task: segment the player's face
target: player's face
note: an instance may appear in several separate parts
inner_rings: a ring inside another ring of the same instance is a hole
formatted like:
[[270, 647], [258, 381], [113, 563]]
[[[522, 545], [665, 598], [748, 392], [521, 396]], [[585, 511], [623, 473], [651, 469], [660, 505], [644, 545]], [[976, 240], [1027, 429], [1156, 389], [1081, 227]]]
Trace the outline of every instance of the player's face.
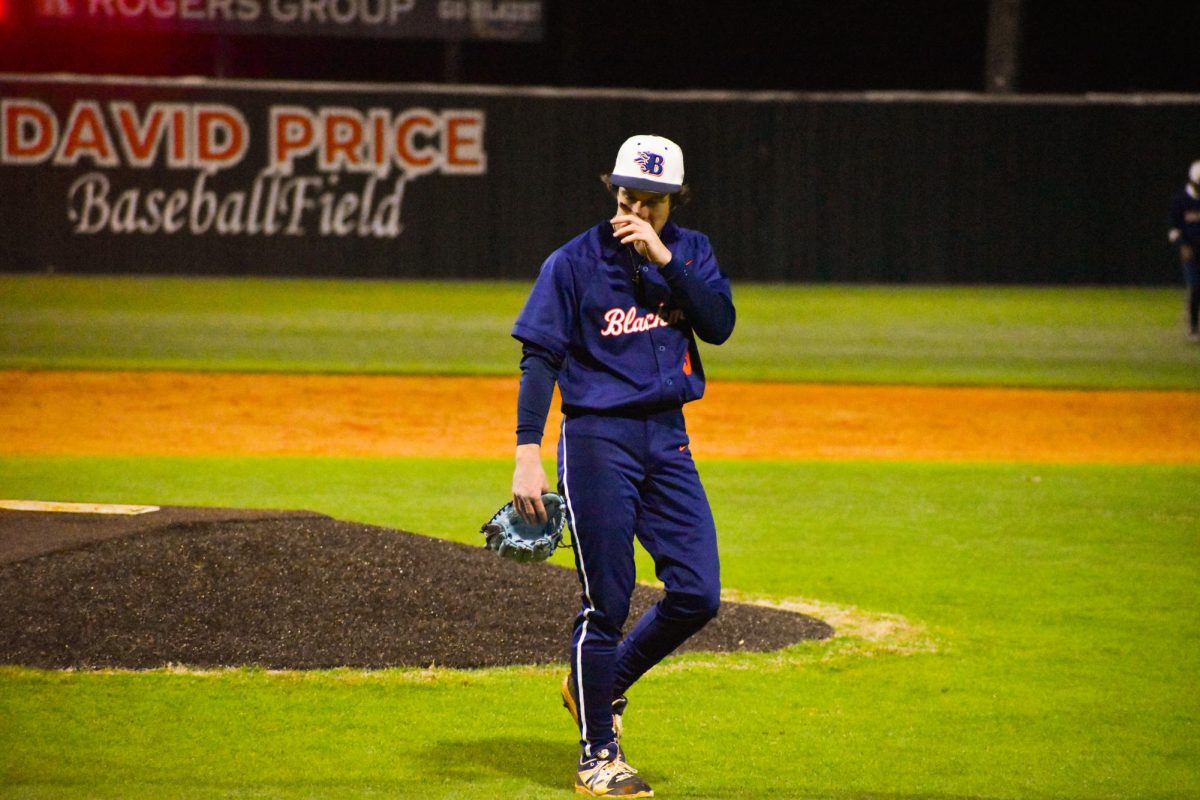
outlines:
[[670, 195], [630, 189], [620, 187], [617, 194], [618, 208], [618, 214], [634, 214], [649, 222], [657, 234], [661, 233], [663, 226], [667, 223], [670, 211]]

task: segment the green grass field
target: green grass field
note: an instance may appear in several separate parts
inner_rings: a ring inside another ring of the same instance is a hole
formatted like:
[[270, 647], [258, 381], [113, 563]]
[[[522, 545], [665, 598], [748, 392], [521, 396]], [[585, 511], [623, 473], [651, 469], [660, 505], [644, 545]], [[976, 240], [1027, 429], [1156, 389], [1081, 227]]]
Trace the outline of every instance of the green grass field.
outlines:
[[[905, 618], [920, 634], [911, 642], [851, 637], [801, 645], [780, 653], [672, 658], [634, 690], [627, 722], [630, 757], [663, 798], [827, 798], [831, 800], [1081, 800], [1200, 797], [1200, 510], [1200, 466], [747, 462], [705, 460], [698, 457], [721, 533], [724, 583], [730, 591], [770, 599], [805, 598]], [[53, 672], [0, 667], [0, 798], [553, 798], [570, 796], [573, 729], [555, 697], [559, 669], [335, 671], [281, 674], [242, 669], [206, 674]], [[0, 277], [0, 366], [150, 367], [511, 374], [515, 350], [506, 332], [524, 289], [510, 285]], [[1168, 290], [739, 287], [740, 326], [726, 352], [708, 349], [710, 378], [1196, 388], [1200, 350], [1181, 340], [1176, 293]], [[308, 509], [470, 543], [508, 486], [508, 460], [228, 458], [14, 457], [0, 445], [0, 495], [32, 498]]]
[[[272, 279], [96, 278], [0, 275], [0, 368], [145, 368], [440, 374], [513, 374], [520, 351], [508, 332], [529, 288], [518, 283], [449, 283]], [[706, 350], [706, 368], [722, 379], [1071, 387], [1200, 388], [1200, 349], [1184, 341], [1181, 290], [1161, 288], [949, 287], [735, 285], [738, 329], [723, 348]]]

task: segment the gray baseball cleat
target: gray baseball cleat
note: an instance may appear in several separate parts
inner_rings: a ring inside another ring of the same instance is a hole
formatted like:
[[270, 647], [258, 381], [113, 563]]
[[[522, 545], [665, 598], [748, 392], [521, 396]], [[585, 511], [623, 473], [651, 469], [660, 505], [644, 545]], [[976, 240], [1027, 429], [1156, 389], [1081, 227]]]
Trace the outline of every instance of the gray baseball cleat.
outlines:
[[654, 796], [652, 788], [639, 776], [637, 771], [625, 761], [624, 755], [616, 742], [612, 742], [596, 751], [594, 755], [582, 755], [578, 765], [575, 786], [576, 793], [596, 797], [619, 797], [646, 798]]

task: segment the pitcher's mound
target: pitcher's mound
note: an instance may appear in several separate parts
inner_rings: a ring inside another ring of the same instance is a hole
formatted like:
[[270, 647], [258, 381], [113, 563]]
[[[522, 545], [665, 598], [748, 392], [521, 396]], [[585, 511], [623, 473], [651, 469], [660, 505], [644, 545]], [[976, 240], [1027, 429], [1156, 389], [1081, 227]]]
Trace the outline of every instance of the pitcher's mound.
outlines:
[[[0, 663], [47, 668], [153, 668], [173, 664], [203, 667], [252, 665], [275, 669], [366, 668], [431, 665], [466, 668], [565, 661], [573, 618], [579, 606], [579, 586], [573, 570], [547, 564], [519, 566], [484, 549], [375, 526], [340, 521], [315, 513], [168, 507], [134, 516], [0, 511]], [[681, 649], [719, 652], [769, 650], [833, 635], [831, 626], [805, 615], [737, 603], [724, 603], [719, 616]], [[634, 594], [631, 621], [661, 597], [661, 592], [639, 585]]]

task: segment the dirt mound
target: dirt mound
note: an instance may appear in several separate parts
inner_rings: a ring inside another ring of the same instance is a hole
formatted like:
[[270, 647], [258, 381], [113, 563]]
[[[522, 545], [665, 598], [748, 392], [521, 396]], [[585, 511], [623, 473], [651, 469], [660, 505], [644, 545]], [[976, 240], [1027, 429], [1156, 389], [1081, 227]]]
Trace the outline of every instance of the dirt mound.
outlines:
[[[515, 565], [479, 548], [305, 512], [278, 513], [212, 509], [167, 508], [137, 518], [0, 511], [0, 662], [46, 668], [152, 668], [174, 663], [200, 667], [251, 665], [282, 669], [414, 666], [478, 667], [565, 662], [571, 624], [579, 603], [579, 586], [572, 570], [552, 565]], [[800, 614], [727, 602], [717, 618], [683, 648], [714, 652], [771, 650], [833, 634], [828, 624]], [[635, 592], [631, 620], [661, 597], [660, 592], [640, 585]]]

